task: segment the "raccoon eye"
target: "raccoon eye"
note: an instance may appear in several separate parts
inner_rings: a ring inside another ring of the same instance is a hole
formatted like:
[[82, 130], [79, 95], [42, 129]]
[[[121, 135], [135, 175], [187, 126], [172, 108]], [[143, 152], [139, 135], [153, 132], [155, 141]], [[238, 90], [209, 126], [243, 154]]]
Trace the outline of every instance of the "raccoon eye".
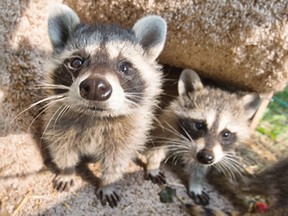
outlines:
[[128, 62], [120, 62], [118, 68], [119, 66], [119, 71], [124, 74], [127, 75], [128, 75], [131, 67], [131, 64]]
[[77, 58], [74, 58], [69, 62], [68, 67], [71, 69], [75, 69], [73, 70], [78, 69], [82, 66], [82, 65], [84, 61], [80, 58], [76, 57]]
[[232, 137], [232, 133], [230, 131], [226, 130], [222, 132], [221, 135], [224, 140], [228, 140]]
[[203, 122], [195, 122], [194, 125], [195, 123], [195, 128], [199, 131], [204, 131], [206, 128], [206, 124]]

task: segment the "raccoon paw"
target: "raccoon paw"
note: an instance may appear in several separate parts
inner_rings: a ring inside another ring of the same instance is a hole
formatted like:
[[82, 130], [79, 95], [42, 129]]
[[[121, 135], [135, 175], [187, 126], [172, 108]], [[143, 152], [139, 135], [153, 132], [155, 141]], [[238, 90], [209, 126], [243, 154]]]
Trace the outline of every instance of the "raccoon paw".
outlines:
[[108, 203], [111, 208], [117, 207], [119, 200], [120, 202], [120, 197], [118, 193], [114, 190], [114, 188], [110, 186], [105, 186], [107, 187], [98, 188], [100, 189], [96, 190], [96, 195], [99, 200], [100, 200], [102, 205], [104, 206]]
[[198, 194], [192, 191], [189, 191], [188, 193], [189, 197], [190, 197], [194, 200], [195, 204], [200, 205], [201, 205], [205, 206], [209, 204], [209, 200], [210, 198], [208, 194], [203, 191], [201, 191], [201, 194]]
[[61, 192], [65, 191], [67, 192], [69, 191], [72, 186], [73, 188], [74, 182], [74, 180], [73, 175], [63, 175], [59, 174], [61, 175], [55, 175], [55, 176], [52, 182], [53, 184], [53, 189], [54, 187], [57, 191]]
[[144, 178], [147, 180], [151, 180], [154, 184], [166, 184], [166, 178], [164, 174], [158, 170], [156, 171], [147, 171], [147, 173], [146, 173]]

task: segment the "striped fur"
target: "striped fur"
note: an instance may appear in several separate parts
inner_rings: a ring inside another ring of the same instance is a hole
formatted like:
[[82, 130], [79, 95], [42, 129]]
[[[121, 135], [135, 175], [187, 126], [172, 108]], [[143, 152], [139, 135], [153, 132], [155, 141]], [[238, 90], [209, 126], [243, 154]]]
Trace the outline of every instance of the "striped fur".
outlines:
[[202, 182], [210, 168], [213, 167], [227, 175], [233, 178], [236, 172], [241, 175], [241, 168], [238, 156], [235, 155], [235, 146], [249, 137], [249, 120], [257, 109], [259, 98], [257, 94], [248, 94], [244, 96], [239, 96], [223, 90], [209, 87], [203, 85], [198, 75], [193, 70], [185, 69], [181, 75], [178, 84], [178, 89], [179, 95], [163, 112], [159, 118], [159, 124], [155, 131], [155, 136], [153, 144], [156, 146], [147, 152], [147, 178], [149, 178], [154, 182], [165, 182], [159, 169], [161, 161], [165, 159], [174, 158], [181, 161], [184, 165], [183, 172], [187, 175], [188, 187], [187, 185], [188, 195], [198, 204], [207, 205], [209, 202], [209, 196], [203, 191]]
[[60, 191], [67, 190], [72, 186], [75, 169], [82, 156], [91, 156], [100, 163], [102, 173], [97, 194], [104, 206], [107, 202], [112, 207], [116, 206], [119, 200], [119, 196], [113, 187], [113, 183], [120, 179], [130, 160], [136, 156], [138, 151], [143, 150], [154, 116], [154, 111], [158, 103], [158, 97], [161, 93], [162, 77], [161, 68], [155, 60], [163, 49], [166, 36], [166, 23], [160, 16], [147, 16], [137, 21], [132, 29], [125, 29], [115, 25], [109, 25], [87, 24], [81, 23], [75, 12], [70, 8], [64, 5], [58, 5], [49, 16], [48, 25], [48, 30], [53, 48], [53, 58], [51, 70], [47, 74], [43, 88], [47, 88], [47, 97], [41, 102], [47, 102], [44, 108], [44, 117], [43, 140], [50, 153], [52, 160], [60, 171], [58, 175], [54, 180], [54, 187]]

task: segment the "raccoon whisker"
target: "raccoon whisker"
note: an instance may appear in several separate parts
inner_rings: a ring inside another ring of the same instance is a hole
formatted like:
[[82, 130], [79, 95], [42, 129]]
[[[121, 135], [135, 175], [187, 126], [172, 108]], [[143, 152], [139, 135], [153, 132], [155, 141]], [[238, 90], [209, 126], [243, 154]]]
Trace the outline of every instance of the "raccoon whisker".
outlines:
[[132, 100], [134, 99], [135, 99], [135, 98], [128, 96], [126, 96], [125, 99], [125, 101], [136, 106], [137, 107], [139, 107], [139, 104]]
[[127, 97], [125, 97], [125, 103], [126, 101], [128, 105], [132, 105], [136, 108], [139, 108], [140, 106], [140, 105], [133, 101], [129, 98]]
[[40, 90], [38, 89], [45, 90], [50, 90], [48, 89], [56, 90], [54, 89], [68, 90], [67, 88], [56, 87], [42, 86], [35, 86], [37, 87], [32, 87], [28, 89], [35, 90]]
[[38, 101], [34, 103], [33, 103], [19, 113], [11, 120], [10, 124], [11, 124], [21, 115], [37, 105], [50, 100], [55, 100], [55, 98], [58, 102], [58, 99], [61, 99], [67, 96], [63, 95], [54, 95], [49, 97], [48, 97]]
[[156, 146], [155, 142], [153, 138], [153, 136], [149, 135], [148, 136], [148, 141], [149, 139], [148, 143], [149, 143], [153, 146], [150, 148], [156, 148], [156, 147], [160, 148], [162, 146]]
[[[190, 141], [194, 140], [192, 138], [184, 127], [181, 126], [182, 129], [185, 133]], [[186, 137], [185, 136], [185, 138], [186, 138]]]
[[180, 148], [189, 150], [190, 149], [192, 148], [184, 143], [178, 142], [170, 142], [164, 145], [165, 146], [168, 148], [174, 148], [178, 149]]
[[130, 100], [133, 99], [140, 99], [143, 97], [139, 95], [140, 96], [131, 94], [126, 94], [126, 97], [130, 99]]
[[174, 147], [168, 147], [167, 145], [167, 147], [170, 152], [174, 152], [178, 150], [181, 151], [179, 150], [186, 151], [187, 151], [187, 152], [191, 149], [187, 148], [176, 147], [172, 146]]
[[52, 87], [62, 87], [68, 89], [69, 89], [69, 87], [62, 84], [54, 84], [42, 82], [37, 85], [35, 86], [40, 87], [47, 87], [45, 86]]
[[212, 166], [215, 167], [219, 172], [224, 174], [225, 176], [226, 174], [226, 172], [223, 168], [220, 163], [217, 163]]
[[156, 136], [158, 137], [154, 137], [154, 140], [158, 142], [164, 141], [163, 142], [180, 144], [185, 145], [190, 147], [191, 145], [189, 144], [191, 143], [184, 140], [178, 139], [180, 138], [174, 138], [164, 137]]
[[175, 157], [172, 159], [172, 163], [175, 165], [179, 162], [180, 158], [179, 157]]
[[[40, 108], [43, 109], [42, 111], [35, 116], [29, 125], [27, 131], [28, 131], [37, 118], [52, 106], [56, 103], [60, 101], [57, 100], [56, 101], [52, 101], [46, 104], [42, 107]], [[59, 100], [61, 100], [60, 98]]]
[[132, 92], [126, 92], [126, 96], [127, 95], [140, 96], [138, 97], [143, 96], [143, 93], [133, 92]]
[[36, 85], [35, 88], [40, 89], [63, 89], [67, 90], [71, 89], [67, 86], [62, 85], [50, 84], [44, 84], [40, 85]]
[[[67, 78], [63, 78], [63, 77], [58, 75], [54, 73], [53, 76], [59, 80], [59, 81], [68, 82], [66, 81], [70, 82], [70, 80], [65, 79]], [[69, 69], [66, 69], [69, 71], [69, 75], [71, 76], [73, 83], [75, 80], [75, 79], [72, 73], [71, 73]]]
[[191, 143], [188, 143], [182, 140], [165, 138], [167, 139], [164, 138], [160, 138], [162, 139], [154, 140], [156, 143], [163, 143], [161, 142], [166, 143], [163, 145], [169, 148], [173, 147], [178, 148], [184, 148], [188, 150], [192, 148], [193, 147], [195, 146], [191, 145], [189, 144]]
[[69, 110], [69, 105], [65, 105], [61, 111], [59, 113], [54, 122], [54, 124], [53, 128], [55, 129], [55, 127], [57, 122], [66, 111]]
[[181, 139], [191, 142], [192, 140], [187, 139], [185, 136], [180, 133], [167, 122], [165, 122], [169, 127], [170, 128], [164, 127], [163, 126], [164, 129], [172, 133]]
[[228, 165], [224, 158], [219, 162], [217, 163], [220, 167], [221, 166], [224, 171], [223, 174], [227, 176], [227, 174], [230, 178], [231, 179], [236, 180], [236, 178], [234, 174], [228, 166], [229, 166], [229, 162]]
[[241, 171], [243, 172], [245, 170], [243, 166], [237, 161], [234, 161], [227, 158], [225, 158], [225, 162], [226, 160], [228, 165], [229, 164], [231, 168], [233, 168], [241, 177], [242, 175]]
[[160, 110], [161, 110], [161, 108], [159, 104], [157, 103], [155, 103], [154, 106], [155, 107]]
[[233, 152], [228, 152], [226, 153], [225, 154], [225, 155], [231, 157], [235, 158], [242, 159], [242, 157], [237, 155]]
[[230, 161], [232, 163], [237, 164], [237, 166], [243, 170], [244, 170], [244, 168], [242, 164], [243, 162], [245, 166], [247, 164], [245, 163], [244, 162], [243, 158], [238, 156], [237, 157], [231, 156], [233, 155], [226, 154], [225, 157], [225, 159]]
[[172, 143], [174, 142], [170, 142], [169, 144], [165, 144], [165, 146], [169, 147], [167, 148], [171, 148], [175, 147], [176, 149], [179, 148], [187, 149], [188, 150], [192, 148], [188, 146], [184, 144], [185, 145], [182, 144], [181, 146], [181, 143], [177, 142]]
[[237, 173], [241, 178], [242, 176], [242, 174], [240, 170], [242, 170], [242, 167], [238, 164], [233, 161], [229, 161], [229, 159], [224, 157], [222, 160], [223, 161], [223, 165], [224, 165], [228, 168], [231, 173], [233, 173], [233, 180], [236, 180], [235, 176], [236, 178], [235, 173]]
[[241, 156], [236, 155], [229, 152], [229, 153], [226, 154], [228, 158], [229, 157], [234, 158], [240, 161], [238, 162], [241, 163], [245, 166], [248, 166], [256, 163], [252, 160], [248, 160]]
[[59, 111], [60, 110], [61, 110], [63, 106], [62, 105], [60, 106], [59, 107], [52, 116], [49, 120], [43, 132], [42, 137], [44, 136], [47, 130], [50, 125], [50, 124]]
[[242, 164], [237, 161], [233, 159], [231, 159], [227, 157], [226, 160], [229, 161], [229, 162], [234, 164], [238, 166], [236, 167], [243, 169], [243, 166], [241, 165]]
[[165, 147], [169, 148], [167, 149], [172, 152], [172, 151], [181, 150], [187, 150], [187, 151], [191, 149], [187, 148], [182, 148], [178, 146], [170, 146], [166, 145], [168, 146], [164, 145], [166, 146], [156, 146], [151, 149], [160, 149], [164, 147]]
[[[74, 75], [68, 67], [67, 65], [64, 65], [66, 69], [66, 71], [68, 71], [74, 83], [75, 79], [75, 76]], [[64, 81], [66, 80], [61, 79]], [[58, 75], [58, 77], [59, 77], [59, 76]]]
[[170, 158], [177, 157], [177, 155], [181, 155], [189, 152], [185, 150], [180, 151], [182, 150], [176, 150], [178, 151], [174, 151], [171, 153], [169, 155], [165, 160], [164, 163], [168, 163], [167, 162]]
[[239, 169], [238, 168], [238, 167], [231, 163], [227, 162], [226, 163], [225, 165], [227, 166], [227, 169], [228, 167], [230, 171], [234, 173], [232, 174], [238, 174], [239, 176], [243, 176], [242, 175]]
[[227, 154], [225, 154], [224, 158], [225, 156], [225, 159], [231, 160], [229, 161], [234, 161], [239, 163], [239, 159]]
[[164, 82], [171, 81], [173, 81], [176, 85], [178, 82], [178, 80], [176, 79], [171, 78], [167, 78], [168, 76], [169, 75], [164, 75], [163, 80]]
[[231, 172], [235, 173], [236, 174], [241, 178], [243, 178], [243, 173], [242, 175], [241, 171], [238, 170], [236, 166], [235, 168], [231, 163], [229, 166], [231, 170]]

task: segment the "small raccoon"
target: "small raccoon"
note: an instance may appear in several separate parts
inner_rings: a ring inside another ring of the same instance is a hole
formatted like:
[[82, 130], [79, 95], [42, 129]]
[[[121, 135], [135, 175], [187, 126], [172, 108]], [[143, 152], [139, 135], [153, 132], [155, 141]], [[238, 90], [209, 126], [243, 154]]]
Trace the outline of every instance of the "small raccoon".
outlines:
[[245, 193], [259, 195], [264, 195], [267, 199], [271, 208], [275, 209], [284, 207], [288, 208], [288, 158], [284, 158], [286, 159], [281, 160], [275, 164], [252, 176], [246, 178], [241, 188]]
[[[287, 215], [288, 209], [288, 157], [267, 168], [260, 172], [250, 176], [246, 176], [240, 184], [233, 187], [238, 189], [238, 193], [243, 193], [247, 195], [264, 195], [267, 199], [269, 208], [265, 215], [270, 216], [283, 216]], [[204, 216], [212, 216], [210, 215], [219, 216], [240, 216], [242, 215], [249, 216], [264, 215], [262, 214], [245, 213], [243, 212], [241, 213], [237, 211], [231, 212], [225, 212], [219, 209], [212, 209], [199, 206], [187, 205], [187, 210], [190, 215], [197, 216], [199, 215]]]
[[42, 139], [49, 152], [52, 161], [60, 171], [53, 181], [53, 186], [59, 191], [69, 190], [72, 185], [76, 166], [79, 162], [81, 157], [91, 157], [99, 162], [101, 169], [100, 187], [95, 191], [104, 206], [107, 202], [112, 207], [117, 206], [119, 197], [112, 184], [120, 179], [130, 160], [137, 156], [137, 152], [143, 149], [153, 122], [154, 111], [158, 103], [158, 98], [161, 93], [162, 77], [161, 67], [155, 60], [163, 49], [166, 37], [166, 22], [161, 17], [154, 15], [144, 17], [136, 22], [130, 31], [115, 25], [86, 24], [81, 23], [76, 13], [66, 5], [59, 5], [48, 17], [48, 32], [53, 48], [53, 68], [46, 78], [47, 98], [41, 100], [47, 102], [44, 115], [44, 125]]
[[209, 202], [209, 196], [204, 192], [201, 184], [210, 168], [214, 167], [220, 171], [233, 175], [233, 171], [239, 172], [239, 165], [235, 151], [235, 145], [249, 137], [249, 131], [248, 120], [254, 115], [259, 103], [259, 97], [255, 92], [241, 97], [223, 90], [209, 87], [203, 85], [197, 73], [189, 69], [185, 69], [181, 74], [178, 83], [178, 91], [179, 95], [163, 112], [159, 117], [159, 124], [154, 133], [155, 138], [153, 143], [155, 147], [147, 151], [146, 155], [147, 159], [147, 168], [146, 177], [156, 183], [165, 183], [165, 176], [159, 171], [160, 163], [166, 158], [175, 157], [180, 158], [184, 165], [184, 172], [187, 176], [188, 180], [188, 195], [198, 204], [207, 205]]

